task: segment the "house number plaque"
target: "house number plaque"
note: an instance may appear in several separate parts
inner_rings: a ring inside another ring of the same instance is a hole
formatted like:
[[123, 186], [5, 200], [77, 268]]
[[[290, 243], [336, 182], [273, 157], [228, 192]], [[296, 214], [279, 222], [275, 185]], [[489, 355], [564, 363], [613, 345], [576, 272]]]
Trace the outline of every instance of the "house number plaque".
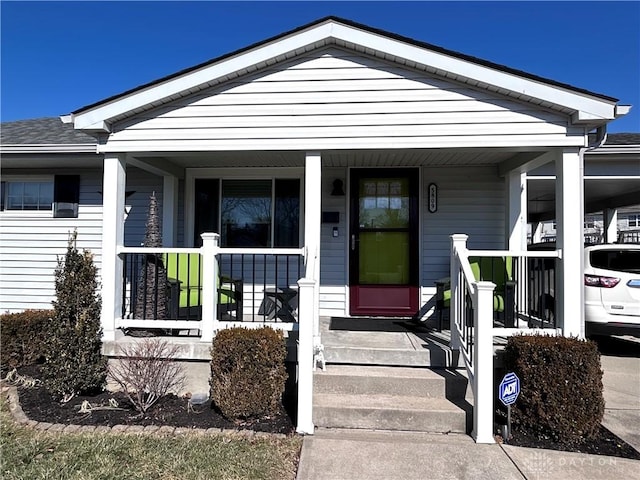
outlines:
[[428, 208], [429, 212], [433, 213], [437, 211], [437, 185], [433, 183], [431, 183], [428, 187]]

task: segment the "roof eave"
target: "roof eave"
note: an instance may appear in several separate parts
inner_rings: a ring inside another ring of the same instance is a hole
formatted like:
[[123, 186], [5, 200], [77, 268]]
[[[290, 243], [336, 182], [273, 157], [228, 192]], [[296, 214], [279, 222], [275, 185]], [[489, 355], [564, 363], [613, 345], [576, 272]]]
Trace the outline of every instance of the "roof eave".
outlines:
[[61, 153], [98, 153], [97, 144], [4, 144], [0, 146], [0, 153], [5, 154], [12, 154], [16, 153], [21, 154], [38, 154]]

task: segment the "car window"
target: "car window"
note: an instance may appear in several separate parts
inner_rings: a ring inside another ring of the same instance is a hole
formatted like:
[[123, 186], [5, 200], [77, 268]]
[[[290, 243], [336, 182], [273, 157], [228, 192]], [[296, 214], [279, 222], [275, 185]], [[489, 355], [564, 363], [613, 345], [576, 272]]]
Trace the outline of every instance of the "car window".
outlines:
[[598, 250], [590, 252], [590, 262], [592, 267], [631, 273], [640, 273], [640, 249], [636, 250]]

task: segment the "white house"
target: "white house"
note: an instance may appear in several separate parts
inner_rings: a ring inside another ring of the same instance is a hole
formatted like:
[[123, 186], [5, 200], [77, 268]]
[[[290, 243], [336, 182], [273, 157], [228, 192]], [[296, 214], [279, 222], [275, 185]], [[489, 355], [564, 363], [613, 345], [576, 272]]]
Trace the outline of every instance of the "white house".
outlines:
[[[452, 347], [460, 350], [475, 394], [474, 437], [479, 442], [493, 442], [489, 397], [493, 336], [511, 334], [528, 325], [523, 277], [518, 293], [517, 323], [491, 327], [493, 283], [474, 279], [469, 264], [470, 248], [474, 255], [527, 259], [527, 173], [547, 164], [553, 170], [558, 251], [539, 253], [557, 260], [556, 304], [551, 332], [582, 336], [582, 268], [583, 192], [584, 153], [604, 141], [607, 123], [630, 110], [616, 99], [342, 19], [329, 17], [74, 111], [55, 125], [44, 119], [2, 125], [3, 194], [0, 309], [47, 308], [52, 296], [52, 274], [56, 256], [64, 253], [68, 231], [77, 227], [79, 247], [91, 248], [100, 267], [103, 299], [102, 321], [105, 344], [119, 341], [121, 329], [146, 327], [197, 332], [189, 340], [196, 358], [199, 345], [207, 346], [216, 330], [231, 325], [269, 325], [292, 332], [298, 339], [298, 431], [313, 433], [313, 369], [322, 351], [321, 317], [430, 317], [438, 278], [452, 276]], [[155, 294], [169, 296], [169, 310], [155, 317], [136, 293], [148, 254], [162, 256], [169, 278], [181, 277]], [[148, 198], [155, 191], [162, 209], [163, 249], [141, 248]], [[475, 340], [471, 340], [461, 304], [473, 303]], [[240, 286], [219, 279], [218, 271], [242, 282]]]

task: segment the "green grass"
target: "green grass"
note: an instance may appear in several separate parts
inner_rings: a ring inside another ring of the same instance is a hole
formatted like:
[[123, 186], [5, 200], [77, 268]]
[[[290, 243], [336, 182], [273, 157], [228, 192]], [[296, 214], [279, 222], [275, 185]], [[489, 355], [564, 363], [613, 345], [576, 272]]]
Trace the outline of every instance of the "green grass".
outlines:
[[156, 479], [160, 480], [179, 479], [294, 479], [302, 441], [300, 437], [274, 438], [233, 438], [221, 435], [203, 436], [192, 434], [178, 437], [140, 436], [121, 434], [95, 434], [89, 433], [67, 434], [41, 432], [15, 424], [9, 414], [6, 402], [2, 401], [0, 408], [0, 435], [1, 463], [0, 476], [3, 480], [18, 479], [71, 479], [75, 480], [96, 479]]

